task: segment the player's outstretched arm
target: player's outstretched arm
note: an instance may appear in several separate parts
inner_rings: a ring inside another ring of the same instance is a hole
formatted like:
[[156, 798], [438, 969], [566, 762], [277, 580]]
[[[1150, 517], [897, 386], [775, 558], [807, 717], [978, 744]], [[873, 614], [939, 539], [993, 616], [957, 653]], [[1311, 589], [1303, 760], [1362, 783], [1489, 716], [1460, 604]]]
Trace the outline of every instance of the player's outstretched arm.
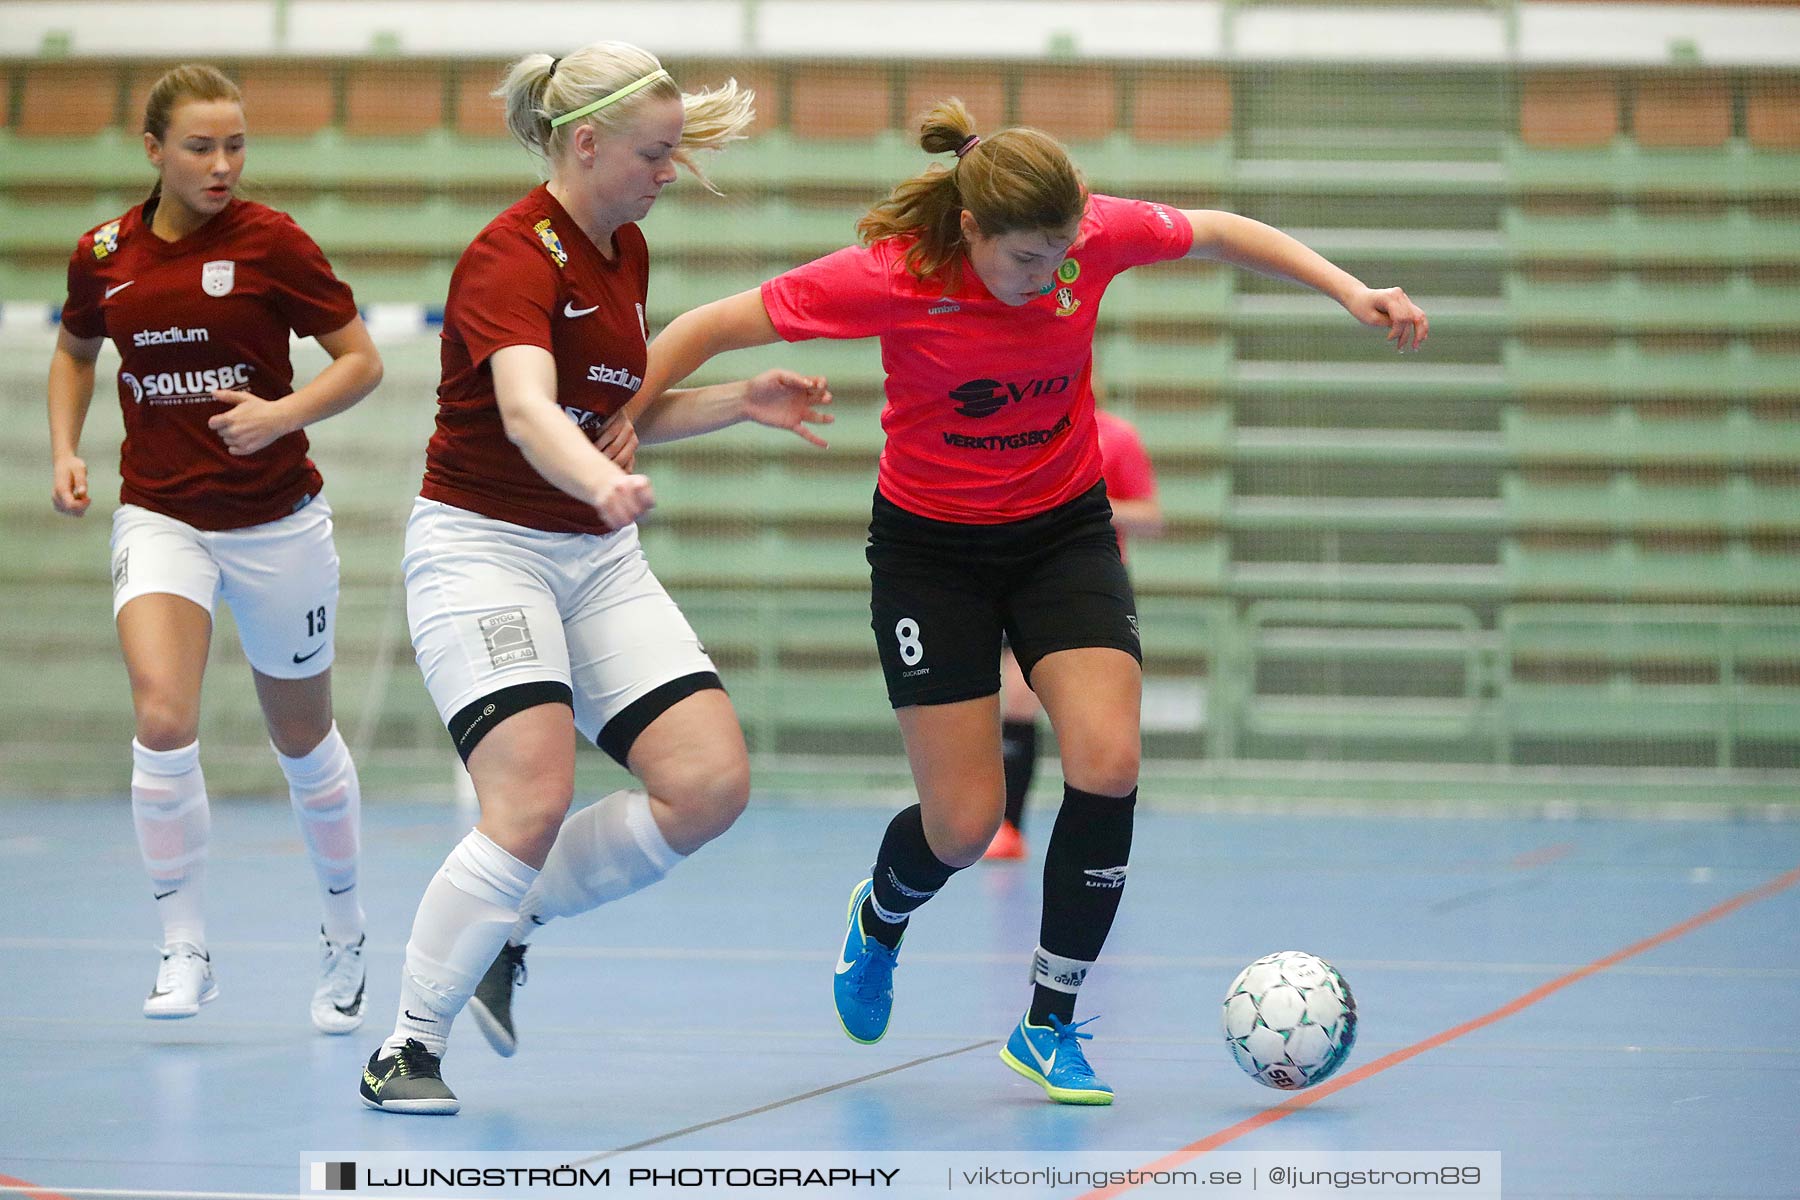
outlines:
[[615, 530], [631, 523], [655, 504], [649, 480], [642, 475], [628, 474], [601, 452], [556, 403], [556, 367], [551, 353], [537, 346], [515, 345], [496, 350], [491, 359], [496, 397], [506, 434], [537, 472], [562, 491], [594, 507], [603, 519]]
[[53, 352], [48, 381], [48, 413], [53, 475], [53, 504], [57, 511], [74, 516], [83, 516], [90, 505], [86, 464], [78, 455], [79, 441], [94, 390], [96, 361], [103, 338], [80, 339], [70, 334], [66, 328], [59, 328], [57, 344]]
[[1425, 313], [1398, 287], [1373, 289], [1286, 233], [1253, 219], [1215, 210], [1189, 210], [1184, 213], [1194, 228], [1194, 244], [1187, 257], [1213, 259], [1307, 286], [1333, 298], [1364, 325], [1389, 329], [1388, 338], [1400, 352], [1418, 349], [1428, 337], [1428, 322]]
[[783, 369], [769, 370], [749, 380], [692, 389], [672, 388], [717, 354], [781, 341], [766, 312], [759, 288], [701, 306], [675, 319], [651, 344], [645, 383], [629, 409], [640, 439], [647, 444], [695, 436], [747, 420], [791, 431], [816, 446], [827, 445], [808, 425], [831, 423], [830, 394], [822, 377], [807, 376]]
[[286, 435], [352, 407], [376, 388], [383, 375], [383, 363], [360, 315], [337, 330], [318, 335], [316, 340], [334, 360], [306, 385], [277, 400], [269, 401], [243, 390], [215, 389], [213, 397], [234, 406], [208, 419], [208, 425], [225, 443], [231, 455], [253, 454]]

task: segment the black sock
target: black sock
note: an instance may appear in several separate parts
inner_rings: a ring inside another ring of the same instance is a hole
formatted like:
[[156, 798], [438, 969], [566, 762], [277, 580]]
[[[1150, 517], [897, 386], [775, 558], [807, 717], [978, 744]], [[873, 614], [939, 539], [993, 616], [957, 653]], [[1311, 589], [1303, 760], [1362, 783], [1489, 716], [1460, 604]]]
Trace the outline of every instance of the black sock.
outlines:
[[1068, 1022], [1073, 1016], [1077, 992], [1089, 967], [1097, 959], [1114, 919], [1122, 894], [1132, 835], [1136, 788], [1124, 797], [1107, 797], [1081, 791], [1065, 784], [1065, 796], [1045, 852], [1043, 904], [1037, 960], [1034, 970], [1034, 993], [1028, 1018], [1033, 1025], [1047, 1025], [1051, 1013]]
[[1016, 828], [1022, 829], [1024, 807], [1035, 769], [1038, 749], [1037, 740], [1037, 726], [1035, 720], [1022, 721], [1004, 720], [1002, 726], [1002, 743], [1006, 798], [1005, 819]]
[[[921, 806], [915, 804], [896, 815], [886, 830], [873, 870], [873, 891], [862, 907], [863, 931], [891, 949], [897, 947], [907, 925], [906, 917], [932, 897], [958, 868], [944, 864], [932, 852], [924, 835]], [[903, 918], [895, 923], [884, 918], [882, 913]]]

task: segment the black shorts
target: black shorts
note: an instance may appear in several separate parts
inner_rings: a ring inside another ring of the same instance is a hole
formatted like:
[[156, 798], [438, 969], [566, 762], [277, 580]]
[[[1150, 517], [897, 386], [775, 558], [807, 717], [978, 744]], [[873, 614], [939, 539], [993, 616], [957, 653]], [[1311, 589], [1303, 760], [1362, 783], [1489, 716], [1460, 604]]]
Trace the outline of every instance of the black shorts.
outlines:
[[1003, 634], [1028, 679], [1037, 662], [1054, 651], [1088, 647], [1115, 647], [1141, 661], [1134, 596], [1120, 554], [1103, 483], [1096, 486], [1061, 506], [1023, 520], [997, 525], [972, 525], [932, 520], [907, 512], [876, 493], [866, 554], [871, 567], [871, 616], [892, 706], [947, 704], [999, 692], [999, 660]]

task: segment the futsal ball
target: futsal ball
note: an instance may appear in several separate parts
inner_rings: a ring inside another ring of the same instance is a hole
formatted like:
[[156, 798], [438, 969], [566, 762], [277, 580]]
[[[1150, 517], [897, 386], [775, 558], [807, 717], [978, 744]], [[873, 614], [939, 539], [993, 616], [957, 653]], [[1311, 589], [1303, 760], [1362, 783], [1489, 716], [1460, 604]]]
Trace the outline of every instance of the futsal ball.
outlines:
[[1300, 1090], [1326, 1079], [1348, 1058], [1355, 1041], [1357, 1017], [1355, 1002], [1348, 984], [1334, 967], [1314, 955], [1298, 951], [1283, 951], [1257, 959], [1240, 973], [1228, 989], [1223, 1006], [1223, 1031], [1235, 1060], [1246, 1073], [1263, 1085], [1284, 1090]]

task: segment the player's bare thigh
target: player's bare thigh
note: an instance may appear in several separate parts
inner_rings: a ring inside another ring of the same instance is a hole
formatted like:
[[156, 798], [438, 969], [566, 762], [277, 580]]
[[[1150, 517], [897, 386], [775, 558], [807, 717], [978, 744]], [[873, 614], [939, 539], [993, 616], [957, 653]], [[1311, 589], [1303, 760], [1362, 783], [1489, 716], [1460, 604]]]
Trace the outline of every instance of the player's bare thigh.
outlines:
[[1033, 667], [1031, 681], [1057, 736], [1066, 783], [1080, 790], [1103, 796], [1124, 796], [1136, 787], [1140, 763], [1141, 666], [1131, 654], [1109, 647], [1085, 647], [1048, 653]]
[[572, 709], [565, 703], [547, 703], [532, 706], [504, 718], [484, 735], [468, 756], [467, 765], [482, 812], [477, 828], [504, 850], [533, 868], [541, 868], [568, 811], [573, 796], [576, 737]]

